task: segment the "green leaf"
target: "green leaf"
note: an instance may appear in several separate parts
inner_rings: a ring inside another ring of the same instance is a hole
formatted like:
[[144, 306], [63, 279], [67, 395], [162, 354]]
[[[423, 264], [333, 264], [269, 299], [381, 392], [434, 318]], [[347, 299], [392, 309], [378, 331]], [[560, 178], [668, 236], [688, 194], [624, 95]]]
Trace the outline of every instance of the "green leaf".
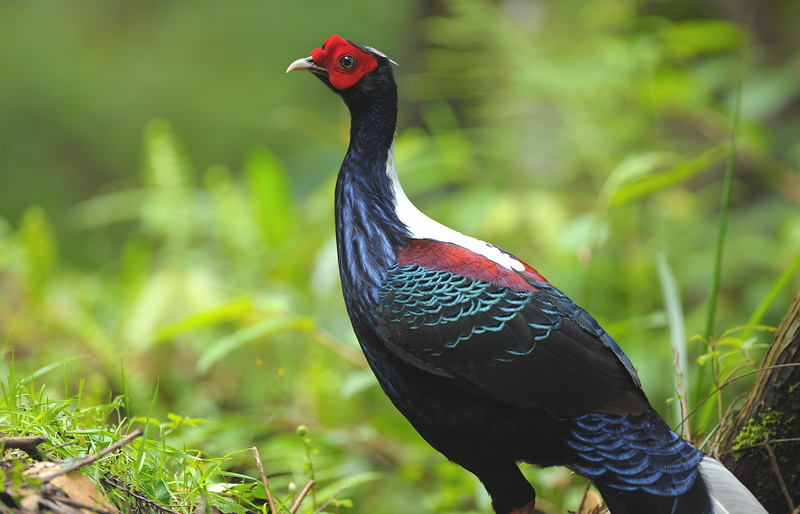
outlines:
[[285, 169], [277, 157], [269, 150], [262, 148], [251, 153], [245, 162], [245, 172], [253, 197], [255, 215], [258, 221], [265, 238], [269, 243], [278, 244], [284, 239], [288, 232], [291, 218], [292, 202], [291, 190]]
[[170, 427], [174, 429], [182, 425], [186, 425], [194, 427], [200, 425], [198, 424], [212, 423], [212, 421], [200, 418], [189, 418], [178, 415], [170, 412], [166, 415], [170, 421]]
[[164, 505], [169, 505], [171, 497], [169, 486], [162, 480], [156, 480], [154, 484], [153, 491], [154, 498]]
[[158, 395], [159, 382], [157, 379], [149, 412], [146, 418], [145, 425], [142, 436], [138, 439], [139, 445], [133, 469], [137, 484], [139, 487], [144, 483], [141, 476], [145, 461], [146, 454], [145, 449], [148, 442], [148, 430], [153, 419], [152, 416]]
[[142, 204], [146, 201], [148, 193], [147, 189], [127, 189], [92, 197], [73, 206], [67, 213], [67, 219], [75, 232], [139, 219], [141, 215]]
[[[657, 259], [657, 265], [659, 280], [661, 285], [664, 302], [668, 314], [670, 331], [670, 340], [672, 347], [678, 356], [678, 367], [683, 378], [688, 376], [688, 354], [683, 311], [678, 286], [671, 268], [667, 259], [663, 253], [659, 253]], [[688, 389], [686, 391], [686, 405], [689, 405]], [[678, 418], [686, 414], [677, 411]], [[676, 376], [676, 386], [680, 385]]]
[[150, 232], [163, 238], [167, 245], [167, 253], [171, 254], [184, 249], [189, 244], [194, 231], [192, 209], [189, 194], [190, 179], [188, 162], [169, 123], [163, 120], [153, 120], [147, 126], [144, 145], [145, 161], [144, 180], [148, 187], [148, 196], [142, 211], [143, 223]]
[[744, 34], [741, 26], [734, 23], [718, 20], [690, 20], [680, 23], [676, 23], [661, 31], [661, 36], [667, 46], [674, 54], [683, 57], [689, 57], [697, 55], [739, 49], [742, 43]]
[[563, 230], [559, 237], [558, 241], [560, 248], [572, 252], [579, 252], [583, 247], [587, 245], [591, 248], [597, 248], [603, 245], [607, 241], [611, 234], [611, 227], [608, 221], [600, 218], [591, 214], [576, 216]]
[[679, 158], [678, 154], [665, 152], [649, 152], [645, 153], [628, 155], [610, 174], [599, 194], [598, 205], [605, 207], [610, 203], [619, 189], [626, 185], [651, 175], [660, 169], [664, 169], [673, 165]]
[[710, 359], [719, 356], [722, 352], [714, 350], [716, 351], [706, 353], [702, 355], [697, 358], [697, 363], [702, 366]]
[[38, 297], [42, 292], [58, 259], [58, 251], [54, 231], [43, 208], [37, 205], [32, 205], [25, 210], [20, 225], [19, 234], [25, 254], [25, 263], [27, 267], [27, 277], [29, 286], [33, 294]]
[[346, 489], [365, 483], [373, 481], [384, 479], [384, 473], [376, 471], [367, 471], [348, 476], [348, 477], [338, 480], [317, 492], [318, 497], [327, 499], [339, 491]]
[[291, 329], [303, 324], [303, 318], [270, 317], [254, 325], [243, 328], [232, 334], [219, 340], [213, 344], [203, 352], [198, 360], [197, 369], [200, 373], [205, 373], [219, 360], [228, 356], [231, 352], [245, 344], [260, 338], [282, 331]]
[[172, 339], [183, 334], [205, 328], [240, 319], [252, 312], [252, 301], [248, 298], [241, 298], [225, 304], [211, 308], [189, 316], [176, 323], [161, 327], [156, 334], [156, 341], [161, 342]]
[[[748, 320], [747, 325], [758, 325], [763, 319], [772, 304], [773, 304], [780, 293], [787, 285], [800, 267], [800, 253], [795, 258], [774, 283], [754, 311]], [[746, 339], [756, 327], [747, 327], [741, 336]]]
[[610, 196], [612, 205], [619, 205], [648, 195], [659, 190], [672, 186], [690, 178], [708, 169], [714, 164], [726, 157], [727, 149], [722, 146], [716, 146], [692, 159], [679, 164], [668, 170], [656, 173], [656, 166], [651, 166], [659, 161], [652, 157], [646, 164], [651, 164], [646, 168], [640, 164], [635, 174], [631, 172], [627, 173], [635, 178], [629, 182], [616, 188]]
[[22, 385], [26, 385], [37, 378], [53, 369], [66, 365], [66, 364], [86, 359], [90, 357], [89, 355], [78, 355], [80, 356], [71, 357], [63, 359], [59, 361], [43, 367], [35, 371], [28, 377], [24, 379], [19, 383]]
[[743, 344], [744, 340], [739, 337], [723, 337], [718, 341], [717, 346], [726, 346], [736, 348], [741, 348]]

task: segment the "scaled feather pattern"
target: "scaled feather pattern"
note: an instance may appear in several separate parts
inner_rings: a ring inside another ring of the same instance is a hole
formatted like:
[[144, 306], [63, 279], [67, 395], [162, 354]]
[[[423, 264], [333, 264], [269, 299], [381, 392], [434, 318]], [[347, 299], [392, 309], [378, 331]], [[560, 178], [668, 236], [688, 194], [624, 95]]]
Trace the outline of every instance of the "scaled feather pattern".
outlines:
[[336, 239], [343, 295], [352, 326], [369, 365], [389, 399], [433, 448], [477, 476], [488, 490], [496, 514], [532, 514], [536, 493], [516, 464], [521, 461], [541, 466], [566, 466], [596, 484], [612, 514], [767, 514], [752, 494], [718, 463], [676, 435], [650, 406], [632, 363], [608, 333], [584, 310], [530, 266], [496, 246], [457, 232], [427, 217], [413, 205], [403, 191], [395, 168], [394, 141], [397, 119], [397, 89], [389, 57], [373, 49], [333, 35], [308, 58], [298, 59], [287, 69], [310, 71], [343, 100], [351, 112], [350, 143], [337, 178], [335, 197]]

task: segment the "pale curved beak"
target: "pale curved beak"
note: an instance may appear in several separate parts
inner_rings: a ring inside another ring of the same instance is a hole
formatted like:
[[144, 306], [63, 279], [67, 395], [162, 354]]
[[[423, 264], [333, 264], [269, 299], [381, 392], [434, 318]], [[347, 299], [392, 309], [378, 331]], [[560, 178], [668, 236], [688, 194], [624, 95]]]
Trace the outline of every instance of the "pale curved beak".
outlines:
[[308, 71], [319, 74], [327, 74], [327, 70], [314, 62], [311, 57], [299, 59], [290, 64], [286, 71], [286, 73], [297, 70]]

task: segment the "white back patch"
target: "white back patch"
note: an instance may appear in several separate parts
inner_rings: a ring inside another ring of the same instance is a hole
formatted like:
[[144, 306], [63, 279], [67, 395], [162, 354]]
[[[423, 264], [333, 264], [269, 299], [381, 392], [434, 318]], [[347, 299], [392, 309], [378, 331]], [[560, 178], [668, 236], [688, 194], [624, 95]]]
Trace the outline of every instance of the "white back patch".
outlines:
[[457, 245], [477, 253], [508, 269], [522, 272], [525, 266], [518, 260], [491, 244], [463, 234], [447, 227], [430, 218], [417, 209], [408, 198], [401, 186], [396, 170], [393, 143], [389, 151], [386, 166], [386, 173], [390, 180], [394, 195], [396, 213], [402, 223], [404, 223], [415, 239], [428, 239]]

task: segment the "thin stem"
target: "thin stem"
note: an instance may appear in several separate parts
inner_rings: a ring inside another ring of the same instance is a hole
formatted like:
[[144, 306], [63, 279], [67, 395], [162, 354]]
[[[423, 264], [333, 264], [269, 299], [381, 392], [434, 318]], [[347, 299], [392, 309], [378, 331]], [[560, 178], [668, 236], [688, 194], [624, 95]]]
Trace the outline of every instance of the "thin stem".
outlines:
[[[689, 411], [687, 395], [683, 379], [683, 373], [679, 364], [679, 352], [677, 348], [673, 347], [673, 368], [676, 378], [677, 385], [680, 402], [681, 416], [686, 416]], [[683, 437], [687, 442], [691, 443], [691, 432], [688, 418], [686, 419], [683, 425]]]
[[[794, 275], [800, 268], [800, 254], [798, 254], [786, 270], [780, 276], [772, 286], [769, 291], [761, 301], [749, 319], [747, 325], [756, 325], [760, 324], [768, 310], [775, 300], [780, 292], [784, 289]], [[748, 327], [743, 332], [741, 337], [744, 341], [749, 337], [753, 329], [752, 327]]]
[[252, 449], [253, 454], [256, 461], [257, 467], [261, 477], [271, 514], [277, 514], [277, 512], [275, 504], [274, 499], [269, 488], [268, 480], [264, 470], [263, 464], [260, 457], [257, 447], [253, 446]]
[[713, 332], [718, 294], [721, 280], [722, 262], [728, 222], [729, 210], [732, 194], [733, 174], [736, 157], [736, 149], [738, 130], [740, 123], [743, 84], [749, 55], [750, 37], [757, 0], [752, 3], [748, 24], [744, 40], [733, 114], [731, 135], [722, 194], [720, 217], [720, 222], [711, 287], [710, 285], [708, 312], [706, 323], [705, 337], [709, 340]]
[[783, 494], [787, 502], [790, 511], [794, 511], [795, 507], [784, 481], [778, 465], [776, 457], [772, 449], [768, 438], [764, 438], [764, 445], [768, 453], [770, 461]]
[[53, 473], [40, 478], [42, 483], [46, 483], [57, 477], [61, 476], [75, 470], [93, 463], [98, 459], [128, 444], [134, 439], [143, 435], [144, 430], [139, 428], [119, 441], [110, 445], [103, 450], [96, 454], [91, 455], [74, 462], [67, 466], [60, 469]]
[[736, 381], [747, 376], [758, 373], [765, 370], [800, 366], [800, 363], [788, 363], [786, 364], [781, 364], [764, 367], [743, 374], [732, 378], [724, 382], [701, 401], [693, 408], [675, 428], [676, 431], [685, 424], [688, 419], [692, 415], [710, 398], [716, 393], [720, 391], [727, 386]]
[[[720, 455], [725, 455], [749, 449], [758, 448], [764, 445], [762, 441], [760, 443], [744, 446], [739, 447], [735, 449], [728, 450], [719, 454]], [[800, 442], [800, 438], [783, 438], [781, 439], [773, 439], [769, 442], [772, 443]]]
[[298, 497], [292, 506], [290, 510], [290, 514], [295, 514], [299, 508], [301, 503], [308, 493], [316, 483], [314, 480], [310, 480], [303, 489], [300, 493]]

